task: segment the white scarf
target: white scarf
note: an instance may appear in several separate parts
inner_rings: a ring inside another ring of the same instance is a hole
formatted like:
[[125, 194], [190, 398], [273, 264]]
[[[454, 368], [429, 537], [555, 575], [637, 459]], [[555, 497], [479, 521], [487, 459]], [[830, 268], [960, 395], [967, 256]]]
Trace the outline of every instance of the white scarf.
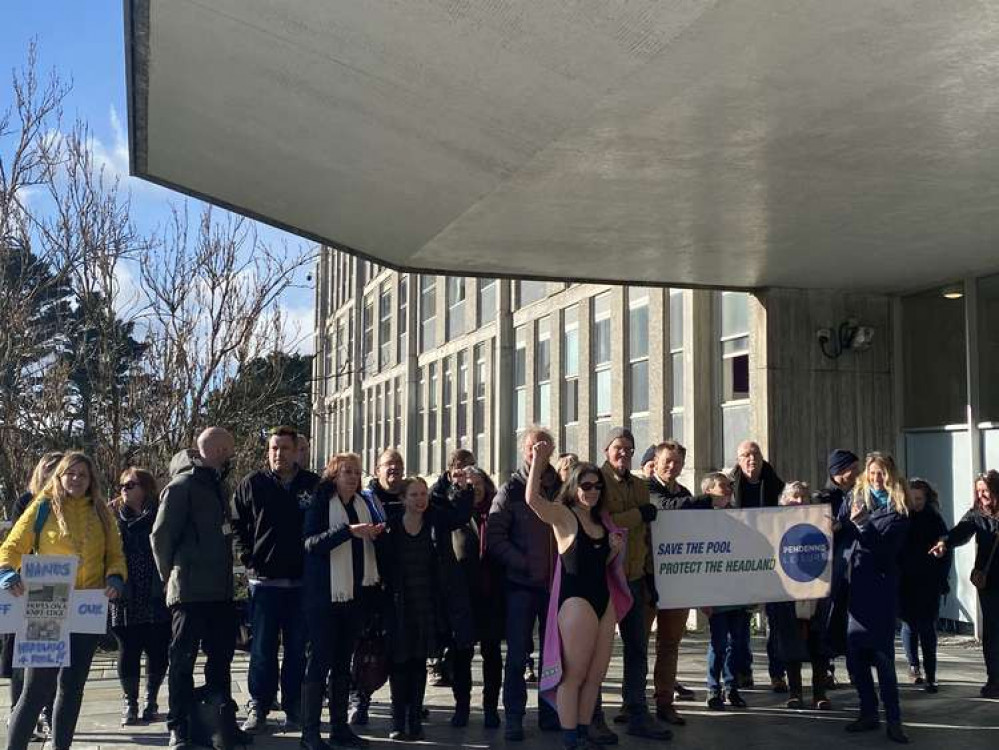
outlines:
[[811, 600], [801, 600], [795, 601], [795, 607], [796, 619], [801, 620], [810, 620], [816, 613], [818, 604], [818, 600], [813, 599]]
[[[354, 599], [354, 577], [352, 543], [353, 536], [347, 542], [339, 545], [330, 552], [330, 568], [331, 602], [348, 602]], [[362, 580], [362, 586], [377, 585], [379, 581], [374, 544], [368, 540], [363, 540], [364, 569]], [[331, 531], [336, 531], [350, 524], [344, 503], [336, 493], [329, 501], [329, 527]], [[373, 523], [367, 503], [359, 494], [354, 494], [353, 505], [360, 524]]]

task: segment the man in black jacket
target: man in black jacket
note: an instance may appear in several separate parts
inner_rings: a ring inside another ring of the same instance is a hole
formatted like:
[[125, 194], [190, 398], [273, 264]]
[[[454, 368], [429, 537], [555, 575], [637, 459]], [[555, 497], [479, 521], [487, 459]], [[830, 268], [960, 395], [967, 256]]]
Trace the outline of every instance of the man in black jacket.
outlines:
[[297, 731], [300, 720], [299, 704], [305, 661], [305, 631], [301, 597], [303, 565], [302, 525], [305, 510], [319, 481], [318, 475], [298, 467], [298, 433], [294, 428], [283, 426], [270, 431], [267, 446], [268, 468], [251, 473], [240, 482], [234, 495], [236, 542], [240, 560], [246, 568], [250, 586], [252, 641], [248, 677], [250, 696], [249, 715], [242, 728], [250, 733], [265, 730], [268, 713], [277, 693], [279, 678], [278, 650], [280, 641], [284, 646], [283, 661], [280, 667], [281, 705], [286, 717], [286, 728]]
[[[500, 489], [495, 497], [488, 517], [486, 546], [488, 555], [504, 567], [506, 578], [507, 613], [506, 629], [507, 654], [503, 692], [506, 725], [505, 734], [507, 741], [524, 741], [523, 721], [527, 702], [527, 690], [524, 673], [535, 624], [539, 624], [541, 643], [539, 653], [543, 654], [545, 626], [556, 551], [554, 535], [550, 526], [544, 523], [526, 503], [526, 482], [533, 456], [533, 446], [540, 442], [555, 442], [549, 432], [534, 427], [525, 433], [522, 444], [522, 465]], [[559, 730], [559, 721], [554, 711], [539, 695], [539, 726], [544, 730]], [[542, 492], [547, 499], [554, 500], [560, 487], [559, 477], [552, 467], [546, 466], [542, 478]]]

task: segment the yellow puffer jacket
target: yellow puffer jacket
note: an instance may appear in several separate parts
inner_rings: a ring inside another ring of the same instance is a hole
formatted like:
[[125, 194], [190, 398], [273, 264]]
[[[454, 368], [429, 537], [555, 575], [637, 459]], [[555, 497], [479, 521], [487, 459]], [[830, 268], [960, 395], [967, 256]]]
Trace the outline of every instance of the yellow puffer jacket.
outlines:
[[[39, 555], [78, 555], [74, 540], [82, 539], [82, 559], [78, 567], [76, 589], [104, 589], [108, 577], [118, 575], [124, 581], [127, 576], [126, 564], [117, 524], [112, 521], [107, 527], [102, 523], [90, 498], [68, 498], [63, 505], [63, 511], [70, 536], [62, 535], [57, 520], [51, 509], [39, 536]], [[35, 499], [23, 513], [0, 548], [0, 568], [20, 569], [22, 556], [31, 553], [35, 538], [34, 530], [40, 499]]]

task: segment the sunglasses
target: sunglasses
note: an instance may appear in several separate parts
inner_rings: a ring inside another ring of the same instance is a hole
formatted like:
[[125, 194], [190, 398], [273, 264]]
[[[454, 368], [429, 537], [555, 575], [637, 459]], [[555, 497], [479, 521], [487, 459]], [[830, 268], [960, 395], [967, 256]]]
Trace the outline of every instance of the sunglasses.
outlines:
[[579, 488], [586, 492], [594, 490], [602, 490], [604, 485], [602, 483], [594, 482], [583, 482], [579, 484]]
[[131, 481], [127, 481], [127, 482], [120, 484], [119, 487], [120, 490], [129, 491], [139, 486], [137, 482]]

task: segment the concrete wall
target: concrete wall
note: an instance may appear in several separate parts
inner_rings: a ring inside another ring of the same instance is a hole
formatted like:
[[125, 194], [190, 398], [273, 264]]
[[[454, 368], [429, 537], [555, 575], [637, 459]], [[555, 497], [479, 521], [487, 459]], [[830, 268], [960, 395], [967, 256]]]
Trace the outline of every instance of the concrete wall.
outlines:
[[[770, 289], [751, 297], [750, 318], [752, 433], [759, 436], [764, 453], [785, 480], [802, 479], [817, 487], [825, 484], [827, 455], [833, 447], [846, 447], [861, 455], [870, 450], [894, 451], [898, 430], [893, 379], [893, 309], [890, 297], [877, 295], [856, 295], [830, 291]], [[835, 360], [822, 355], [816, 333], [821, 328], [836, 328], [849, 317], [874, 329], [873, 347], [864, 352], [845, 351]]]

